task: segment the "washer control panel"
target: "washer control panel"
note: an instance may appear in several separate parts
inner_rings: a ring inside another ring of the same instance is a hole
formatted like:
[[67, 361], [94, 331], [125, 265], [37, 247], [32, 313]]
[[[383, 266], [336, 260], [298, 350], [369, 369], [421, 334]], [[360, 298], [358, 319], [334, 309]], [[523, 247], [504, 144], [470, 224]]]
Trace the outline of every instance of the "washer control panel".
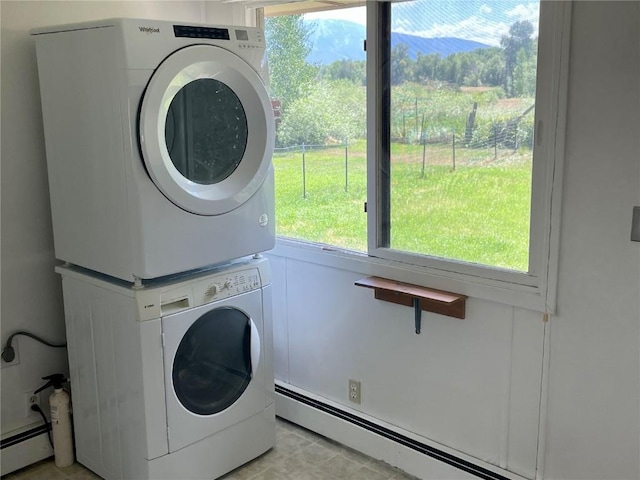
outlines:
[[205, 298], [209, 297], [209, 301], [222, 299], [226, 298], [257, 289], [261, 287], [260, 277], [257, 269], [250, 269], [244, 271], [238, 272], [228, 275], [224, 275], [207, 279], [204, 294]]
[[212, 273], [169, 285], [141, 289], [136, 292], [140, 321], [161, 317], [247, 293], [262, 288], [264, 279], [260, 275], [264, 268], [247, 267], [224, 272]]

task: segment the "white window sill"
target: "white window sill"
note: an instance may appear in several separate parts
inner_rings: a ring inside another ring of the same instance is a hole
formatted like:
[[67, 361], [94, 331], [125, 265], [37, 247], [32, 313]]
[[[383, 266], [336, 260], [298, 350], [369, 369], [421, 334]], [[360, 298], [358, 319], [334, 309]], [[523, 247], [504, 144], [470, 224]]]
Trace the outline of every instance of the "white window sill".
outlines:
[[371, 257], [363, 253], [343, 250], [324, 245], [298, 241], [291, 239], [277, 237], [275, 248], [267, 253], [271, 255], [348, 271], [368, 276], [375, 276], [465, 295], [471, 298], [477, 298], [536, 311], [552, 313], [546, 305], [543, 293], [539, 287], [523, 285], [484, 278], [393, 261]]

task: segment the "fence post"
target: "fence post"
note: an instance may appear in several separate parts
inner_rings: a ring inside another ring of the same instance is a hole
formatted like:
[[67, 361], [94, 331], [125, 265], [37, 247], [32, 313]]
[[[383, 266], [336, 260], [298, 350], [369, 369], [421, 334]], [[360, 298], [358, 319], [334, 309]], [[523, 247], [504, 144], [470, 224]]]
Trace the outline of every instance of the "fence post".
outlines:
[[405, 118], [405, 114], [403, 111], [402, 118], [402, 137], [404, 142], [406, 143], [406, 129]]
[[455, 171], [456, 165], [456, 152], [455, 133], [455, 129], [453, 129], [452, 134], [452, 161], [453, 171]]
[[421, 177], [424, 178], [425, 172], [426, 152], [426, 134], [422, 134], [422, 142], [423, 146], [422, 153], [422, 166]]
[[493, 124], [494, 140], [494, 160], [497, 160], [497, 129], [495, 121]]
[[417, 136], [418, 126], [418, 99], [419, 98], [415, 97], [414, 109], [415, 121], [415, 130]]
[[348, 138], [345, 138], [345, 192], [348, 192]]
[[303, 141], [302, 146], [302, 167], [303, 187], [303, 198], [307, 199], [306, 194], [306, 175], [305, 154], [305, 145]]

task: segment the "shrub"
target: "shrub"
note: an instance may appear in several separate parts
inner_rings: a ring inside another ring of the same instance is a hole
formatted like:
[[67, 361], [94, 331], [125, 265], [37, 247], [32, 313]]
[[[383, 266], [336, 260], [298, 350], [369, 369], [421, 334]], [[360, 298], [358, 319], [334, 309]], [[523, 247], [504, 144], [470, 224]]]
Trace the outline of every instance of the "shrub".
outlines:
[[348, 138], [361, 138], [365, 136], [366, 128], [366, 96], [365, 89], [350, 82], [343, 81], [320, 81], [312, 86], [307, 96], [296, 100], [283, 112], [282, 120], [277, 133], [278, 146], [286, 146], [299, 145], [303, 143], [316, 145], [343, 141]]

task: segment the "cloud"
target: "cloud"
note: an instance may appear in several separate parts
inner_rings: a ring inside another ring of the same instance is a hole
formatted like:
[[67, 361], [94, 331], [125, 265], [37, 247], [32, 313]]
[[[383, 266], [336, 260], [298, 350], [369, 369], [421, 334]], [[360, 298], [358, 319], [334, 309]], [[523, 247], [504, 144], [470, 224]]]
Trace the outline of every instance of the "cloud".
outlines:
[[351, 7], [353, 8], [338, 9], [307, 13], [303, 16], [306, 20], [325, 19], [336, 19], [349, 21], [364, 25], [366, 24], [366, 11], [365, 7]]
[[509, 10], [505, 11], [505, 16], [513, 20], [513, 22], [518, 21], [527, 20], [531, 22], [537, 28], [539, 21], [539, 3], [527, 3], [525, 4], [519, 4], [513, 8]]
[[[397, 15], [394, 16], [393, 31], [430, 38], [443, 37], [454, 37], [477, 41], [492, 46], [499, 46], [501, 37], [508, 34], [509, 28], [516, 21], [529, 20], [537, 33], [539, 22], [539, 5], [538, 1], [523, 0], [515, 5], [511, 2], [514, 7], [504, 11], [497, 5], [504, 6], [502, 2], [498, 4], [484, 3], [477, 9], [477, 13], [459, 21], [448, 23], [434, 23], [427, 28], [420, 28], [420, 18], [423, 7], [421, 3], [399, 3], [395, 5]], [[361, 24], [365, 23], [366, 15], [364, 6], [305, 14], [305, 19], [334, 18], [352, 21]], [[446, 20], [442, 14], [441, 19]]]
[[494, 46], [499, 46], [502, 35], [507, 35], [509, 28], [509, 24], [502, 22], [493, 21], [477, 16], [472, 16], [455, 23], [436, 23], [430, 29], [416, 31], [405, 28], [401, 25], [394, 25], [393, 31], [420, 36], [428, 38], [447, 37], [454, 37], [477, 41], [483, 43]]

